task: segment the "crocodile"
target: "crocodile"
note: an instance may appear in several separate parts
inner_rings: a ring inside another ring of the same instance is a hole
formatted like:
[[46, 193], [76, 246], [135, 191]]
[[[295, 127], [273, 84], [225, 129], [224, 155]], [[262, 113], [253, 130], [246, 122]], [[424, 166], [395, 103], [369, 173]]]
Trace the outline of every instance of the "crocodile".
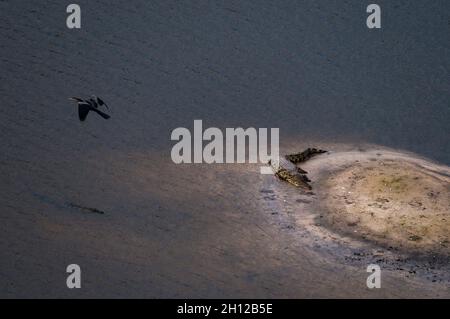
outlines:
[[320, 149], [313, 148], [309, 148], [304, 151], [299, 153], [291, 154], [283, 156], [280, 156], [278, 160], [270, 160], [269, 163], [273, 170], [275, 175], [282, 180], [287, 182], [293, 185], [307, 190], [311, 190], [312, 188], [310, 184], [311, 180], [307, 176], [307, 172], [300, 168], [296, 164], [304, 162], [317, 155], [328, 152]]

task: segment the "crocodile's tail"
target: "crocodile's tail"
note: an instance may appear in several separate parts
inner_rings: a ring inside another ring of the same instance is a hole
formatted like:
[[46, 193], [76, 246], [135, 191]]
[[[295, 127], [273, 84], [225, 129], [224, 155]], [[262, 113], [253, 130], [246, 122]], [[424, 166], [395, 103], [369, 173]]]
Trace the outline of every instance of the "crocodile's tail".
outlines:
[[308, 160], [314, 156], [319, 154], [326, 153], [327, 151], [319, 149], [313, 148], [307, 148], [306, 150], [300, 153], [286, 155], [286, 159], [290, 161], [295, 164], [303, 162]]

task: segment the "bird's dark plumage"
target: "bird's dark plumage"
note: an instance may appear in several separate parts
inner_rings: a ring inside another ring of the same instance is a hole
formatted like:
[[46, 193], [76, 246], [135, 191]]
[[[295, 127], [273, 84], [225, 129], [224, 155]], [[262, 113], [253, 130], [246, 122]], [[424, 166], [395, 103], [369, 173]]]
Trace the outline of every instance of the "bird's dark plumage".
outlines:
[[79, 103], [78, 106], [78, 112], [80, 121], [84, 121], [86, 118], [88, 114], [91, 109], [91, 106], [89, 104], [85, 103]]
[[109, 115], [103, 112], [96, 109], [93, 109], [91, 110], [95, 112], [105, 119], [109, 119], [110, 117]]

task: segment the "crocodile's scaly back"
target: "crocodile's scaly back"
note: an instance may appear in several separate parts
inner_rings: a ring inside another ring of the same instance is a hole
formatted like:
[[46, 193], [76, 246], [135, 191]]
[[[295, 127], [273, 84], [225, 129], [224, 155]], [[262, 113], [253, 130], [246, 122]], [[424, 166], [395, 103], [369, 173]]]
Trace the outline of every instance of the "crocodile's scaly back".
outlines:
[[310, 181], [307, 176], [307, 172], [296, 166], [295, 164], [305, 161], [316, 155], [321, 154], [326, 152], [326, 151], [314, 148], [309, 148], [304, 151], [300, 153], [283, 156], [282, 155], [279, 159], [270, 161], [269, 163], [272, 167], [276, 176], [285, 181], [295, 186], [303, 188], [311, 191]]
[[306, 161], [316, 155], [321, 154], [327, 152], [324, 150], [313, 148], [309, 148], [304, 151], [303, 152], [294, 154], [286, 155], [286, 159], [290, 161], [295, 164], [300, 163]]
[[308, 176], [298, 173], [292, 174], [292, 172], [282, 168], [281, 168], [274, 174], [277, 176], [281, 179], [297, 187], [299, 187], [303, 188], [307, 190], [311, 190], [311, 186], [307, 183], [310, 181], [307, 177]]

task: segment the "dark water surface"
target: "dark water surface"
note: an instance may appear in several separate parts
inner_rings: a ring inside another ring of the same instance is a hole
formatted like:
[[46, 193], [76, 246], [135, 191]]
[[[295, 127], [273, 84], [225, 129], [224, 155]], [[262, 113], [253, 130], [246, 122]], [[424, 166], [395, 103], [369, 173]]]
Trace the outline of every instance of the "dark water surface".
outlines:
[[[76, 1], [82, 8], [82, 30], [69, 30], [66, 26], [66, 3], [57, 0], [35, 1], [4, 1], [0, 3], [0, 135], [0, 201], [2, 205], [1, 263], [0, 278], [2, 296], [71, 296], [64, 287], [65, 273], [60, 271], [75, 259], [92, 266], [91, 290], [82, 292], [82, 296], [250, 296], [256, 297], [359, 296], [366, 290], [349, 285], [341, 292], [336, 283], [352, 276], [353, 270], [343, 270], [342, 278], [336, 278], [336, 269], [312, 258], [314, 252], [303, 252], [314, 261], [306, 261], [298, 247], [291, 251], [282, 244], [248, 235], [259, 231], [254, 222], [259, 213], [258, 208], [249, 209], [248, 221], [240, 215], [245, 207], [225, 186], [202, 197], [182, 190], [204, 181], [204, 188], [214, 189], [216, 175], [200, 181], [201, 174], [185, 170], [180, 178], [170, 161], [170, 131], [179, 126], [192, 128], [194, 119], [203, 119], [204, 126], [227, 127], [280, 127], [281, 142], [320, 140], [328, 142], [368, 142], [411, 151], [450, 165], [450, 1], [376, 1], [382, 7], [382, 30], [369, 30], [366, 26], [366, 2], [359, 1]], [[85, 123], [79, 123], [76, 107], [66, 99], [70, 96], [86, 96], [97, 94], [110, 103], [112, 119], [107, 122], [91, 113]], [[384, 293], [389, 296], [421, 295], [407, 284], [391, 281], [391, 287], [405, 287]], [[184, 246], [188, 242], [198, 242], [205, 255]], [[240, 187], [239, 173], [234, 181], [223, 172], [229, 186]], [[106, 213], [90, 215], [75, 206], [97, 209]], [[211, 269], [202, 263], [212, 256]], [[161, 173], [171, 171], [171, 182]], [[180, 260], [191, 260], [187, 265], [179, 265]], [[224, 207], [226, 201], [236, 201], [229, 207]], [[273, 244], [271, 254], [263, 250]], [[217, 244], [210, 238], [223, 238]], [[164, 163], [154, 164], [155, 157]], [[180, 203], [172, 205], [178, 195]], [[248, 187], [235, 191], [248, 192]]]
[[[51, 148], [51, 156], [62, 149], [51, 147], [41, 133], [70, 145], [78, 143], [72, 136], [82, 134], [74, 116], [75, 110], [66, 101], [67, 96], [96, 94], [105, 98], [113, 108], [113, 124], [92, 120], [82, 129], [103, 138], [112, 147], [130, 146], [139, 148], [170, 146], [169, 136], [172, 129], [179, 126], [192, 127], [194, 119], [203, 119], [205, 126], [230, 127], [281, 127], [281, 137], [304, 136], [323, 137], [330, 141], [360, 140], [413, 151], [445, 163], [450, 164], [449, 140], [450, 128], [450, 40], [449, 35], [450, 4], [446, 1], [379, 1], [382, 11], [382, 30], [369, 30], [365, 24], [365, 3], [360, 1], [207, 1], [79, 1], [82, 11], [82, 30], [68, 30], [65, 25], [65, 5], [58, 1], [2, 1], [0, 5], [1, 25], [1, 60], [2, 128], [28, 139], [23, 142], [42, 144]], [[85, 141], [86, 145], [95, 147], [95, 141]], [[7, 135], [5, 140], [13, 143], [14, 139]]]

